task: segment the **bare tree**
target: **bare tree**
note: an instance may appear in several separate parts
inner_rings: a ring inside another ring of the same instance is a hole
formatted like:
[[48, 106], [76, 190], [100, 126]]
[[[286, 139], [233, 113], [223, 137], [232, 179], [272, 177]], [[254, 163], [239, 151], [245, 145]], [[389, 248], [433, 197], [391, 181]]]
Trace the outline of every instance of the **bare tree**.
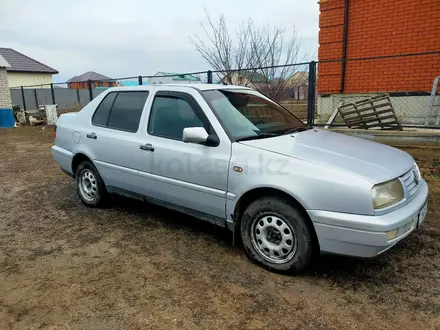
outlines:
[[203, 31], [202, 35], [196, 34], [190, 39], [196, 49], [215, 71], [219, 71], [218, 77], [223, 83], [240, 85], [253, 87], [277, 101], [284, 99], [290, 94], [295, 86], [291, 86], [292, 82], [291, 77], [301, 68], [288, 65], [300, 61], [299, 54], [301, 43], [294, 32], [288, 39], [284, 28], [269, 26], [257, 27], [251, 19], [242, 22], [235, 32], [235, 38], [231, 33], [223, 14], [219, 16], [218, 21], [214, 21], [206, 10], [207, 24], [201, 24]]

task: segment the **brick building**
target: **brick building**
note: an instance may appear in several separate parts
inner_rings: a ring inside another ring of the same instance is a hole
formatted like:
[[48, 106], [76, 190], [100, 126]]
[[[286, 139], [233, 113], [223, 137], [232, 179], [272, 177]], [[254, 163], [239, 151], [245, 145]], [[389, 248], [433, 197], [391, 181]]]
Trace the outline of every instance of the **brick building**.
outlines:
[[[402, 97], [394, 103], [398, 115], [411, 117], [410, 123], [418, 124], [426, 114], [423, 107], [428, 98], [427, 94], [431, 91], [434, 78], [440, 75], [440, 9], [438, 0], [361, 0], [320, 0], [320, 22], [319, 45], [318, 92], [321, 96], [318, 102], [318, 113], [324, 120], [341, 99], [351, 101], [362, 94], [389, 92], [393, 97]], [[421, 107], [419, 113], [408, 114], [410, 103]], [[337, 61], [324, 63], [328, 59]], [[403, 104], [408, 103], [399, 108], [399, 104]], [[344, 55], [346, 59], [344, 68]]]
[[7, 69], [12, 66], [0, 55], [0, 128], [9, 127], [14, 127], [14, 119], [12, 109], [11, 99], [9, 90], [9, 86], [7, 74]]
[[112, 87], [116, 86], [116, 81], [111, 78], [101, 74], [91, 71], [90, 71], [80, 75], [73, 77], [67, 81], [68, 88], [75, 89], [88, 89], [88, 81], [91, 80], [91, 84], [93, 88], [101, 87], [105, 88]]

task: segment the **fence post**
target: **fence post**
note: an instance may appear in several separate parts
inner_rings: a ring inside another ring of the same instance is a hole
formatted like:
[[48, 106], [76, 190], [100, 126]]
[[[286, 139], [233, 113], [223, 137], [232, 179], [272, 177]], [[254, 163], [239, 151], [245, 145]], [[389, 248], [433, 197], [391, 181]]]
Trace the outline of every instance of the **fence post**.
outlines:
[[21, 86], [21, 92], [22, 96], [23, 106], [24, 111], [26, 111], [27, 110], [26, 105], [24, 90], [23, 86]]
[[39, 106], [38, 102], [37, 91], [35, 87], [34, 90], [34, 95], [36, 106], [37, 110]]
[[212, 78], [212, 72], [213, 71], [209, 70], [207, 72], [207, 80], [208, 84], [212, 84], [213, 83]]
[[139, 85], [143, 85], [143, 83], [142, 76], [139, 76], [138, 79]]
[[54, 105], [56, 104], [55, 100], [55, 96], [53, 83], [51, 83], [50, 86], [51, 89], [52, 103]]
[[89, 78], [88, 82], [88, 86], [89, 94], [90, 101], [94, 100], [93, 99], [92, 84], [91, 80]]
[[311, 128], [314, 124], [315, 105], [316, 99], [315, 101], [316, 95], [316, 63], [317, 62], [313, 61], [309, 63], [309, 69], [308, 90], [308, 96], [307, 117], [307, 125]]

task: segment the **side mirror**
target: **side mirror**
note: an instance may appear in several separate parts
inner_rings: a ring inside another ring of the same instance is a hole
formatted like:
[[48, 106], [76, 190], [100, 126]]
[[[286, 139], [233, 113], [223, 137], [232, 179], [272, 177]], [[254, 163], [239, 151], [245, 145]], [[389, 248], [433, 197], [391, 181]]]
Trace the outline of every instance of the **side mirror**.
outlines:
[[183, 133], [183, 142], [188, 143], [206, 143], [208, 140], [209, 135], [203, 127], [187, 127], [189, 128], [184, 128]]

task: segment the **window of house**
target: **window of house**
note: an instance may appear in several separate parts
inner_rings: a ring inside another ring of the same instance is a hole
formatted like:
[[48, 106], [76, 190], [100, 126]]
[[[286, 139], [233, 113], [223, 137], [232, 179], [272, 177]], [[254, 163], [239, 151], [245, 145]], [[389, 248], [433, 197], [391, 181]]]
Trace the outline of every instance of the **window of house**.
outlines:
[[148, 127], [148, 132], [149, 134], [181, 141], [183, 138], [183, 129], [189, 127], [205, 127], [194, 106], [189, 102], [183, 98], [172, 96], [156, 96], [152, 107]]
[[98, 87], [102, 87], [103, 85], [103, 83], [102, 82], [98, 82]]

